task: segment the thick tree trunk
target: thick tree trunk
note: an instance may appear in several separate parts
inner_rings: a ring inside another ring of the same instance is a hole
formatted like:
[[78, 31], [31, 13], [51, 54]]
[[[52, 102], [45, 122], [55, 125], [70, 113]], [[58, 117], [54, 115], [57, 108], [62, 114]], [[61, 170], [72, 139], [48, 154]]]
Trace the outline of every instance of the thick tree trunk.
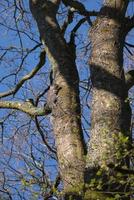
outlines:
[[[37, 23], [39, 30], [41, 38], [44, 43], [46, 51], [53, 68], [54, 83], [53, 84], [53, 90], [55, 98], [51, 104], [52, 112], [52, 117], [54, 133], [56, 141], [58, 159], [59, 163], [60, 170], [64, 185], [65, 191], [69, 191], [65, 198], [68, 199], [71, 192], [79, 193], [79, 188], [83, 187], [84, 179], [84, 166], [85, 168], [84, 159], [84, 143], [82, 130], [81, 125], [81, 117], [79, 94], [79, 79], [74, 57], [60, 30], [60, 28], [56, 20], [56, 14], [60, 1], [53, 1], [37, 0], [34, 4], [34, 0], [30, 0], [30, 8], [33, 15]], [[78, 199], [78, 195], [74, 195], [74, 199]]]
[[[125, 38], [124, 29], [124, 18], [128, 2], [123, 0], [106, 0], [100, 12], [100, 14], [94, 22], [90, 32], [90, 37], [92, 44], [92, 51], [90, 60], [91, 74], [91, 78], [93, 86], [92, 97], [91, 135], [87, 157], [87, 166], [89, 170], [87, 176], [90, 180], [96, 176], [95, 172], [99, 168], [105, 169], [115, 164], [118, 165], [128, 165], [127, 158], [124, 153], [128, 144], [126, 137], [130, 137], [130, 128], [131, 110], [127, 101], [128, 92], [126, 87], [123, 66], [123, 47]], [[53, 0], [49, 1], [43, 0], [30, 0], [30, 9], [37, 23], [41, 38], [45, 46], [46, 52], [53, 67], [53, 74], [54, 80], [53, 84], [50, 88], [54, 98], [51, 102], [52, 116], [54, 133], [56, 141], [58, 160], [61, 174], [66, 192], [65, 199], [70, 199], [72, 194], [72, 199], [82, 199], [80, 192], [82, 189], [84, 182], [84, 172], [85, 164], [84, 160], [85, 150], [85, 146], [82, 133], [80, 113], [79, 86], [79, 79], [74, 56], [69, 46], [66, 42], [62, 34], [56, 19], [56, 13], [61, 0]], [[103, 199], [103, 195], [89, 191], [85, 197], [85, 199]]]
[[123, 67], [123, 47], [125, 38], [124, 29], [124, 21], [125, 13], [127, 6], [127, 1], [121, 0], [106, 0], [100, 12], [100, 14], [95, 21], [90, 31], [90, 37], [92, 45], [92, 49], [90, 61], [91, 79], [93, 87], [92, 94], [92, 102], [91, 109], [92, 107], [91, 122], [91, 138], [89, 142], [89, 146], [87, 160], [87, 165], [89, 169], [89, 179], [93, 175], [93, 171], [95, 171], [101, 167], [105, 169], [108, 166], [112, 164], [125, 164], [125, 156], [124, 152], [127, 147], [127, 141], [126, 146], [123, 142], [127, 136], [130, 137], [130, 130], [131, 110], [128, 103], [127, 98], [128, 92], [126, 87], [125, 82]]

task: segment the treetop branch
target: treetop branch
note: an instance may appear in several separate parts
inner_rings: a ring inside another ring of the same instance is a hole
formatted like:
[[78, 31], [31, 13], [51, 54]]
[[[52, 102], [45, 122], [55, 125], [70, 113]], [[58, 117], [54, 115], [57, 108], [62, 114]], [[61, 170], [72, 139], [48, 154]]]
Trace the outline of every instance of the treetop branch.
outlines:
[[72, 10], [76, 11], [77, 12], [82, 15], [87, 16], [85, 17], [93, 16], [97, 16], [98, 14], [98, 12], [96, 11], [87, 11], [84, 5], [81, 3], [77, 1], [73, 0], [62, 0], [63, 4], [66, 6], [70, 6]]
[[71, 24], [73, 22], [74, 12], [72, 12], [69, 8], [68, 12], [67, 17], [63, 24], [61, 28], [63, 35], [64, 35], [67, 28], [69, 24]]

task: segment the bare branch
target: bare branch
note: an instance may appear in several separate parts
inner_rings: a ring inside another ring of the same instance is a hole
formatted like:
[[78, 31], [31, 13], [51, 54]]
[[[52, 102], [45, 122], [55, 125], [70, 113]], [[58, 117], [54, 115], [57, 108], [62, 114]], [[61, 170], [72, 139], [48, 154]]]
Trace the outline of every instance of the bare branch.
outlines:
[[81, 3], [77, 1], [71, 0], [62, 0], [65, 6], [70, 6], [73, 10], [74, 8], [74, 11], [78, 12], [78, 13], [87, 17], [92, 16], [97, 16], [98, 14], [98, 12], [96, 11], [87, 11], [84, 5]]
[[132, 70], [128, 71], [125, 75], [125, 78], [128, 91], [134, 84], [134, 70]]
[[81, 18], [83, 19], [80, 19], [78, 23], [76, 25], [71, 32], [71, 34], [74, 33], [78, 32], [77, 31], [80, 27], [86, 20], [86, 18]]
[[70, 9], [68, 11], [67, 18], [64, 22], [61, 28], [63, 35], [64, 35], [67, 28], [69, 24], [71, 24], [73, 20], [74, 15], [74, 11], [73, 13]]
[[125, 42], [125, 45], [130, 46], [128, 47], [134, 48], [134, 44], [131, 44], [127, 42]]
[[134, 16], [130, 18], [129, 17], [125, 18], [125, 22], [124, 20], [125, 25], [126, 29], [125, 27], [125, 31], [127, 34], [130, 30], [131, 31], [132, 28], [134, 28]]
[[42, 68], [45, 63], [45, 61], [46, 53], [44, 49], [40, 54], [40, 58], [39, 62], [33, 70], [28, 74], [21, 79], [15, 87], [15, 88], [12, 89], [6, 92], [0, 93], [0, 98], [1, 98], [11, 95], [15, 95], [24, 83], [26, 81], [34, 77], [35, 74]]
[[35, 122], [38, 132], [39, 132], [44, 143], [50, 152], [54, 153], [56, 155], [57, 154], [56, 150], [52, 148], [45, 138], [44, 135], [43, 131], [42, 130], [38, 121], [37, 117], [35, 118]]
[[130, 169], [123, 168], [118, 166], [116, 168], [113, 164], [109, 164], [109, 166], [112, 170], [113, 167], [114, 170], [119, 172], [123, 174], [130, 174], [134, 175], [134, 170]]
[[133, 55], [133, 54], [129, 48], [128, 49], [127, 45], [124, 46], [125, 48], [132, 57]]
[[15, 102], [9, 101], [0, 101], [0, 108], [13, 109], [19, 110], [24, 112], [28, 114], [29, 114], [29, 115], [34, 117], [35, 116], [41, 116], [45, 115], [45, 111], [44, 108], [38, 108], [34, 106], [29, 102], [23, 102], [13, 101]]

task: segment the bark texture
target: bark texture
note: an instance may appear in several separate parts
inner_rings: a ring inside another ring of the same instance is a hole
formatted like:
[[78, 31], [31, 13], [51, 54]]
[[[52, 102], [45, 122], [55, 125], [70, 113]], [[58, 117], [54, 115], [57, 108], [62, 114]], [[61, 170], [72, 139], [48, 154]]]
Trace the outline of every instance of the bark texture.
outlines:
[[128, 2], [123, 0], [105, 0], [103, 6], [100, 11], [99, 15], [95, 21], [90, 31], [90, 37], [92, 45], [92, 49], [90, 61], [91, 79], [93, 87], [92, 94], [92, 99], [91, 130], [91, 138], [89, 142], [88, 157], [88, 167], [93, 169], [99, 167], [107, 166], [111, 163], [117, 164], [122, 162], [122, 158], [118, 157], [117, 153], [119, 146], [119, 141], [120, 137], [130, 136], [130, 132], [131, 110], [129, 104], [127, 100], [128, 92], [126, 87], [124, 74], [123, 67], [123, 48], [125, 37], [124, 25], [124, 21], [125, 13], [127, 8]]
[[[56, 142], [59, 164], [61, 175], [64, 183], [64, 187], [69, 193], [71, 187], [79, 190], [78, 187], [83, 185], [84, 181], [84, 148], [84, 143], [81, 125], [81, 116], [79, 94], [79, 79], [74, 57], [71, 51], [62, 34], [59, 26], [56, 19], [56, 15], [60, 1], [56, 1], [35, 0], [37, 1], [30, 0], [30, 8], [33, 15], [37, 23], [41, 38], [45, 46], [46, 52], [53, 67], [53, 75], [54, 79], [53, 86], [55, 99], [51, 102], [52, 116], [52, 120], [53, 126]], [[65, 198], [68, 199], [68, 197]]]
[[[92, 45], [92, 49], [90, 61], [91, 75], [91, 79], [93, 87], [92, 94], [91, 136], [87, 156], [87, 178], [91, 179], [93, 172], [100, 168], [104, 168], [107, 166], [113, 166], [113, 164], [119, 164], [128, 165], [126, 157], [119, 157], [117, 152], [127, 148], [120, 139], [127, 137], [130, 138], [131, 109], [127, 100], [128, 94], [128, 87], [126, 83], [123, 67], [123, 49], [125, 38], [125, 13], [128, 5], [128, 1], [120, 0], [105, 0], [103, 5], [97, 18], [94, 22], [90, 32], [90, 38]], [[53, 76], [54, 80], [49, 92], [52, 97], [49, 102], [49, 106], [52, 111], [52, 121], [56, 142], [58, 159], [60, 170], [64, 185], [65, 193], [65, 199], [83, 199], [81, 193], [84, 182], [85, 158], [85, 147], [81, 125], [81, 117], [79, 93], [79, 78], [75, 62], [74, 52], [65, 40], [62, 33], [56, 18], [57, 11], [61, 2], [60, 0], [52, 0], [48, 1], [44, 0], [29, 0], [31, 12], [37, 23], [42, 41], [45, 47], [46, 53], [53, 67]], [[89, 191], [85, 197], [85, 199], [103, 199], [103, 194], [101, 194]], [[67, 1], [63, 1], [66, 6]], [[71, 1], [76, 4], [76, 1]]]

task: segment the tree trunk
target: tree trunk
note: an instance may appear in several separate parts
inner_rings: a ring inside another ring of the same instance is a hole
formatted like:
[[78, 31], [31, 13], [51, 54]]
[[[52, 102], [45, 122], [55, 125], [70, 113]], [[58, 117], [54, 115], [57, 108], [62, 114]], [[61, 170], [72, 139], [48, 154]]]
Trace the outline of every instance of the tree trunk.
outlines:
[[[89, 142], [87, 161], [88, 171], [88, 178], [94, 177], [96, 170], [100, 168], [106, 169], [106, 167], [113, 165], [127, 165], [126, 161], [126, 157], [124, 152], [127, 147], [127, 141], [127, 137], [130, 137], [130, 132], [131, 110], [129, 104], [127, 100], [128, 92], [125, 83], [124, 73], [123, 66], [123, 47], [125, 39], [124, 20], [126, 10], [127, 6], [127, 1], [121, 0], [106, 0], [101, 10], [99, 15], [95, 21], [90, 31], [90, 37], [92, 45], [92, 49], [90, 61], [91, 79], [93, 87], [92, 92], [92, 102], [91, 106], [92, 110], [91, 117], [91, 138]], [[123, 140], [126, 141], [124, 145]]]
[[53, 75], [54, 79], [53, 84], [53, 90], [55, 98], [51, 104], [52, 112], [52, 121], [54, 133], [56, 141], [57, 152], [59, 164], [60, 171], [64, 185], [64, 188], [66, 192], [66, 199], [69, 199], [70, 194], [76, 193], [72, 199], [79, 199], [77, 192], [79, 193], [80, 188], [82, 188], [84, 183], [84, 170], [85, 166], [84, 161], [84, 147], [85, 149], [81, 124], [81, 117], [79, 94], [79, 79], [74, 56], [71, 51], [62, 34], [59, 26], [56, 20], [56, 14], [60, 1], [54, 1], [37, 0], [35, 4], [33, 0], [30, 0], [30, 8], [33, 15], [37, 23], [41, 38], [45, 46], [46, 52], [52, 65], [53, 69]]
[[[93, 24], [90, 33], [90, 37], [92, 45], [92, 49], [90, 61], [91, 77], [93, 87], [92, 94], [91, 136], [87, 157], [87, 163], [88, 173], [86, 177], [87, 182], [96, 176], [96, 171], [100, 168], [105, 170], [109, 167], [115, 165], [128, 165], [128, 160], [125, 151], [128, 145], [127, 137], [130, 138], [130, 130], [131, 110], [127, 99], [128, 95], [123, 68], [123, 47], [125, 39], [124, 20], [126, 9], [129, 2], [122, 0], [106, 0], [101, 10], [99, 15]], [[53, 126], [57, 149], [57, 153], [60, 171], [65, 189], [65, 199], [82, 199], [81, 193], [84, 182], [84, 176], [85, 164], [84, 160], [85, 156], [85, 147], [81, 125], [81, 117], [79, 93], [79, 78], [75, 62], [75, 57], [69, 46], [66, 42], [62, 34], [56, 19], [56, 14], [61, 0], [55, 0], [47, 1], [43, 0], [30, 0], [30, 9], [37, 23], [41, 38], [45, 46], [46, 52], [53, 67], [53, 84], [50, 88], [54, 98], [51, 101], [50, 106], [52, 110], [52, 120]], [[89, 191], [89, 194], [85, 196], [85, 199], [103, 199], [103, 195]], [[116, 185], [111, 185], [109, 189], [116, 190]], [[107, 184], [103, 184], [106, 186], [103, 189], [107, 190]], [[104, 177], [104, 181], [108, 180]]]

